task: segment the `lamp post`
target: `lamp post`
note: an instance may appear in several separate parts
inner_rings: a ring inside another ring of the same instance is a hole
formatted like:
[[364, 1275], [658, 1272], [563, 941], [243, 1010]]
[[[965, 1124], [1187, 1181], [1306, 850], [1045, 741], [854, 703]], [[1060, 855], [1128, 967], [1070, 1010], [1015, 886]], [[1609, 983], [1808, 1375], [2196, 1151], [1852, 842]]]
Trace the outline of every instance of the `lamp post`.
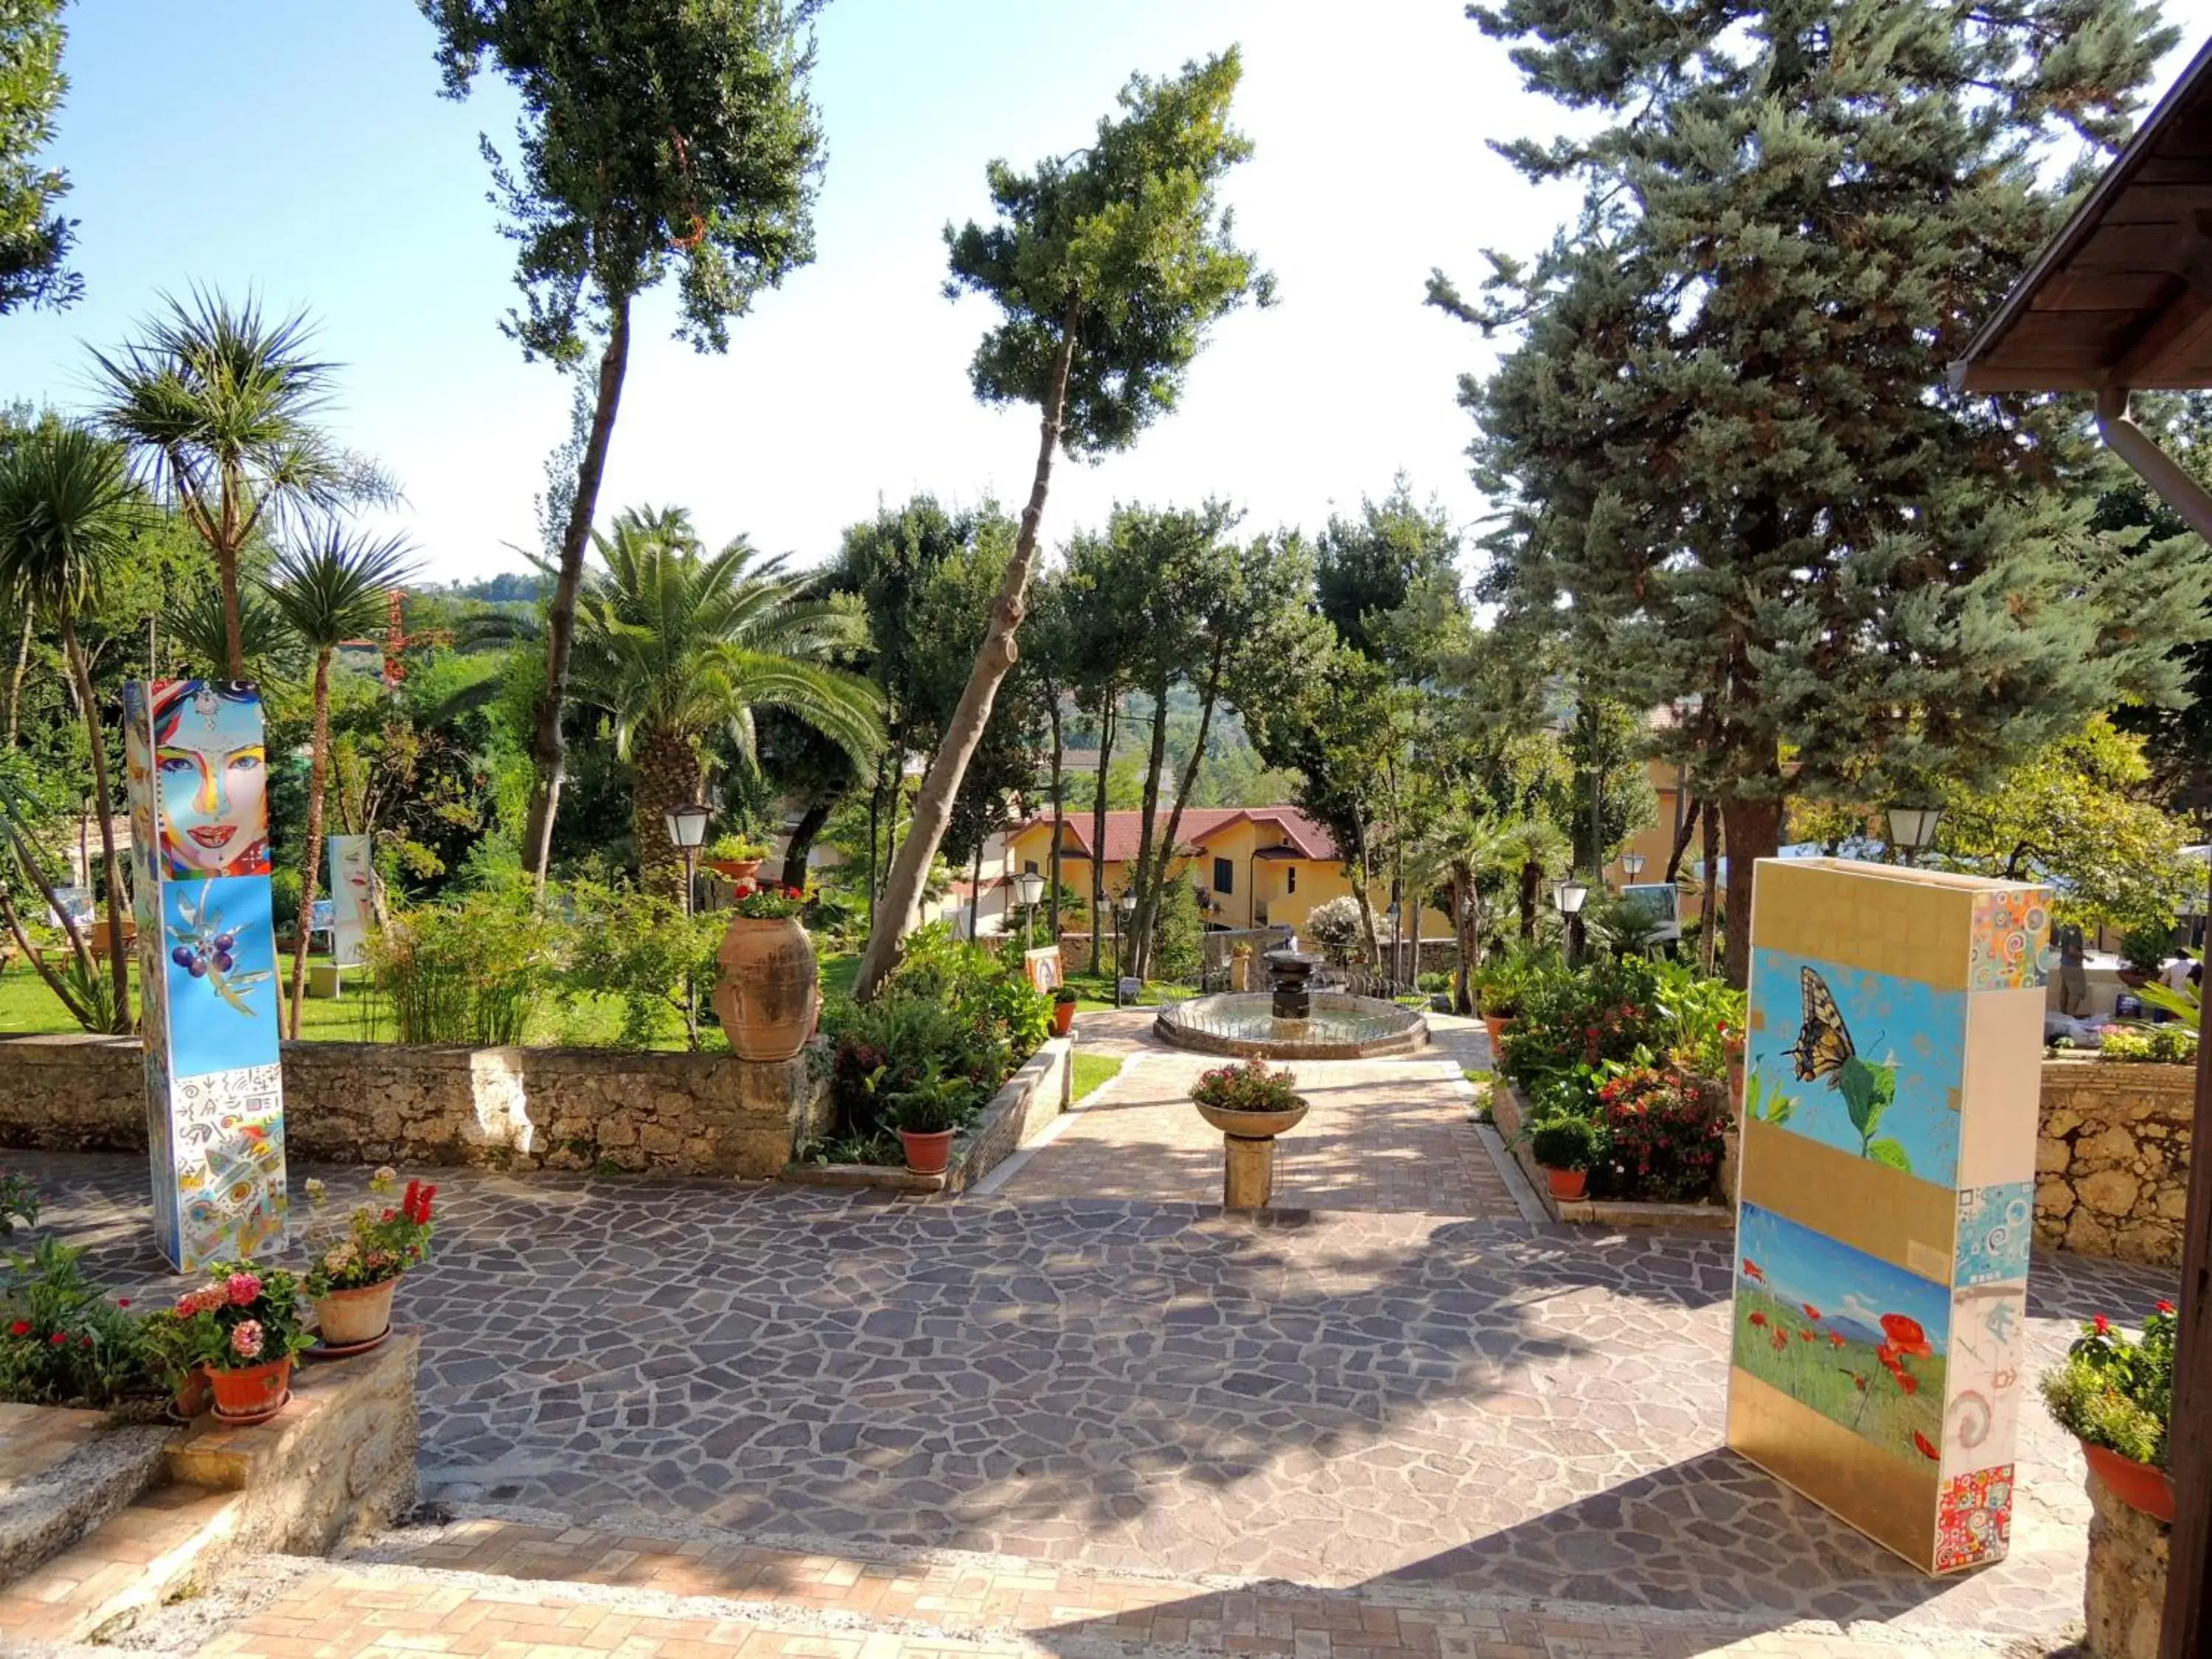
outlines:
[[1934, 844], [1942, 810], [1939, 805], [1891, 805], [1887, 811], [1892, 844], [1903, 856], [1903, 862], [1909, 867], [1916, 864], [1917, 855]]
[[1127, 932], [1138, 904], [1134, 892], [1125, 892], [1116, 902], [1118, 919], [1115, 933], [1117, 968], [1115, 992], [1115, 1007], [1121, 1006], [1122, 984], [1127, 963]]
[[[665, 814], [665, 826], [672, 844], [682, 852], [685, 866], [684, 914], [687, 921], [694, 916], [696, 858], [713, 815], [713, 809], [703, 804], [693, 802], [670, 808]], [[686, 969], [686, 1022], [690, 1048], [698, 1048], [698, 1020], [696, 978]]]
[[1024, 951], [1031, 946], [1034, 911], [1042, 893], [1044, 883], [1042, 878], [1034, 871], [1024, 871], [1015, 878], [1014, 885], [1017, 897], [1024, 910]]
[[1645, 867], [1647, 860], [1644, 855], [1632, 852], [1624, 852], [1620, 856], [1620, 862], [1627, 881], [1632, 883]]
[[1555, 906], [1566, 922], [1569, 934], [1568, 951], [1570, 965], [1576, 965], [1579, 960], [1581, 925], [1579, 919], [1589, 893], [1589, 888], [1585, 884], [1571, 877], [1555, 887], [1553, 896]]

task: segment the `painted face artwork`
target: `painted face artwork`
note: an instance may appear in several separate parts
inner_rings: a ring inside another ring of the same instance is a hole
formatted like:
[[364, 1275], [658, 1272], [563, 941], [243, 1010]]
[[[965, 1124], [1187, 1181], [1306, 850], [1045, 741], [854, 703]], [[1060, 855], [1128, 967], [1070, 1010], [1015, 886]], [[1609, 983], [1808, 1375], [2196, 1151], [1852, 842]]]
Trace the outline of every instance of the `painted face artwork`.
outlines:
[[268, 854], [264, 755], [257, 692], [251, 687], [222, 682], [170, 682], [161, 686], [153, 710], [154, 762], [160, 807], [160, 837], [166, 872], [171, 878], [267, 874], [270, 868]]

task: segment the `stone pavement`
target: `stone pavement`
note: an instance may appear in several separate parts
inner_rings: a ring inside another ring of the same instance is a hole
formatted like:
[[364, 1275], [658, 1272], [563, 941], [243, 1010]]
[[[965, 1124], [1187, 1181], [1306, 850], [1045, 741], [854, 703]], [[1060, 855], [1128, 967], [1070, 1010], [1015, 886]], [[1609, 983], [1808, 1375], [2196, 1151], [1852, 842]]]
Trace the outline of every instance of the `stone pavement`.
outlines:
[[[520, 1506], [598, 1529], [707, 1527], [762, 1545], [865, 1559], [899, 1549], [981, 1551], [1061, 1571], [1260, 1581], [1466, 1607], [1521, 1596], [1773, 1632], [1810, 1619], [1840, 1632], [1875, 1620], [1939, 1650], [1993, 1637], [2050, 1638], [2078, 1615], [2085, 1505], [2077, 1451], [2036, 1411], [2022, 1413], [2021, 1504], [2010, 1560], [1960, 1580], [1928, 1581], [1720, 1449], [1731, 1258], [1725, 1239], [1610, 1234], [1416, 1212], [1288, 1212], [1255, 1224], [1194, 1203], [1008, 1194], [933, 1204], [757, 1184], [451, 1171], [443, 1175], [438, 1259], [403, 1287], [400, 1316], [426, 1330], [422, 1395], [425, 1495], [464, 1506]], [[98, 1246], [90, 1265], [117, 1286], [167, 1283], [148, 1249], [143, 1164], [116, 1157], [23, 1157], [57, 1227]], [[2133, 1313], [2171, 1289], [2166, 1275], [2045, 1255], [2031, 1279], [2031, 1363], [2049, 1363], [2090, 1312]], [[340, 1200], [359, 1188], [360, 1170], [324, 1170]]]

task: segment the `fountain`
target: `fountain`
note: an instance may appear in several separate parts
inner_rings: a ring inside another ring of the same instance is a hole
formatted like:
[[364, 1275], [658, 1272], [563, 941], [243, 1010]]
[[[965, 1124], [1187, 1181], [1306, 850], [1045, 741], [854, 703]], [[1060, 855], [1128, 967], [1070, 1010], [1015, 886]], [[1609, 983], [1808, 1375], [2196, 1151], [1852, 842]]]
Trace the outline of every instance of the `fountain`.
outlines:
[[1294, 936], [1286, 947], [1267, 952], [1264, 958], [1271, 988], [1268, 992], [1235, 992], [1209, 995], [1169, 1006], [1157, 1017], [1153, 1030], [1161, 1040], [1179, 1048], [1242, 1058], [1327, 1060], [1413, 1053], [1427, 1044], [1427, 1024], [1419, 1013], [1384, 1000], [1314, 988], [1311, 982], [1322, 959], [1303, 951]]

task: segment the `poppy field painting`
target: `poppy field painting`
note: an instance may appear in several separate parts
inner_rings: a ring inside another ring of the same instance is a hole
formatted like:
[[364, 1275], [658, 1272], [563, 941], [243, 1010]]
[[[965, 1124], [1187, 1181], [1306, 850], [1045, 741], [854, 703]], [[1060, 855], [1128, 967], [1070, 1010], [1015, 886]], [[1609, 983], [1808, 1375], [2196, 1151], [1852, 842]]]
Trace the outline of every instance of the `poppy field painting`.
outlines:
[[1903, 1459], [1931, 1465], [1940, 1458], [1945, 1397], [1949, 1310], [1948, 1290], [1746, 1201], [1740, 1211], [1733, 1363], [1752, 1376]]

